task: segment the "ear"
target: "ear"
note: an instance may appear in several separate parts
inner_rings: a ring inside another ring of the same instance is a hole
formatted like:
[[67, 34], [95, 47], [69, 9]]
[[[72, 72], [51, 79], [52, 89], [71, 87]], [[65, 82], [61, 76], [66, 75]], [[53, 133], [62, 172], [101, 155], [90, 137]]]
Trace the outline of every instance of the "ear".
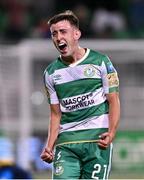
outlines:
[[81, 32], [78, 28], [77, 30], [76, 28], [74, 37], [77, 41], [81, 36]]

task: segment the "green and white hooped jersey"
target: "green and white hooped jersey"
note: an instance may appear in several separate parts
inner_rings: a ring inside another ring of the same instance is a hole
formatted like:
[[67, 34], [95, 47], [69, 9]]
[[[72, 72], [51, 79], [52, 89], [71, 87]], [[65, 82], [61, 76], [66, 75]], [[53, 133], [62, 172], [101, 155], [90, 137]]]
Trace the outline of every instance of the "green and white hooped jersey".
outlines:
[[70, 65], [66, 65], [61, 59], [60, 57], [57, 59], [47, 67], [44, 73], [44, 81], [47, 93], [49, 104], [60, 104], [60, 106], [62, 113], [59, 135], [56, 143], [57, 145], [61, 144], [81, 142], [87, 142], [96, 141], [101, 133], [106, 131], [109, 125], [108, 114], [109, 107], [105, 95], [112, 92], [118, 92], [119, 88], [119, 82], [116, 70], [110, 60], [107, 56], [92, 50], [88, 49], [83, 58], [75, 63]]

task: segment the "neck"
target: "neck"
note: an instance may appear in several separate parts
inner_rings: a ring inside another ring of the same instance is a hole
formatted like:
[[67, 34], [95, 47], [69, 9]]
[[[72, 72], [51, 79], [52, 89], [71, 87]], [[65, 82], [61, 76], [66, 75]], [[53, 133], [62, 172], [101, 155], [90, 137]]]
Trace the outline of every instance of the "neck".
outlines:
[[67, 57], [62, 57], [63, 61], [64, 61], [68, 64], [71, 64], [76, 62], [80, 60], [85, 54], [86, 50], [84, 48], [80, 47], [78, 47], [72, 55]]

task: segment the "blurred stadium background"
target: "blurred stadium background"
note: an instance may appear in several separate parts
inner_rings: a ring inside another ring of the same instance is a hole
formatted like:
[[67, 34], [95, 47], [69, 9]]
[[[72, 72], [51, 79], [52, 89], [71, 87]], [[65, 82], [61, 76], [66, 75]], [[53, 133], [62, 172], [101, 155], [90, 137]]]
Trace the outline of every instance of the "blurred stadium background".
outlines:
[[[120, 124], [116, 138], [114, 142], [115, 147], [114, 149], [111, 178], [118, 179], [144, 179], [144, 111], [144, 38], [144, 0], [113, 0], [103, 1], [105, 0], [90, 1], [86, 0], [85, 2], [79, 0], [75, 1], [59, 0], [43, 0], [39, 1], [29, 0], [0, 0], [0, 137], [5, 137], [9, 140], [13, 146], [7, 146], [7, 150], [13, 151], [13, 155], [16, 163], [22, 167], [31, 171], [35, 179], [45, 179], [51, 178], [51, 165], [42, 162], [39, 157], [47, 137], [47, 133], [49, 117], [49, 112], [47, 100], [44, 92], [43, 79], [43, 72], [47, 65], [58, 55], [50, 39], [50, 33], [46, 23], [50, 16], [62, 10], [69, 9], [73, 10], [80, 19], [80, 27], [82, 31], [82, 38], [80, 42], [82, 46], [88, 47], [99, 51], [108, 55], [116, 67], [119, 74], [120, 82], [121, 116]], [[3, 145], [0, 142], [0, 153]]]

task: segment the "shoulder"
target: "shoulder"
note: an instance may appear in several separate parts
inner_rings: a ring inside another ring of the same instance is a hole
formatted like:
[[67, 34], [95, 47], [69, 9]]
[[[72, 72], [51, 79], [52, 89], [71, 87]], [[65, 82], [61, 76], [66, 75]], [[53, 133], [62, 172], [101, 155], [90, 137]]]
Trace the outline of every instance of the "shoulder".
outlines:
[[105, 54], [101, 53], [101, 52], [90, 49], [90, 54], [89, 54], [92, 59], [96, 59], [96, 61], [100, 66], [104, 60], [105, 63], [106, 62], [110, 60], [108, 56]]
[[59, 59], [58, 58], [56, 59], [48, 65], [44, 71], [44, 76], [47, 72], [49, 75], [53, 74], [56, 69], [58, 69]]

